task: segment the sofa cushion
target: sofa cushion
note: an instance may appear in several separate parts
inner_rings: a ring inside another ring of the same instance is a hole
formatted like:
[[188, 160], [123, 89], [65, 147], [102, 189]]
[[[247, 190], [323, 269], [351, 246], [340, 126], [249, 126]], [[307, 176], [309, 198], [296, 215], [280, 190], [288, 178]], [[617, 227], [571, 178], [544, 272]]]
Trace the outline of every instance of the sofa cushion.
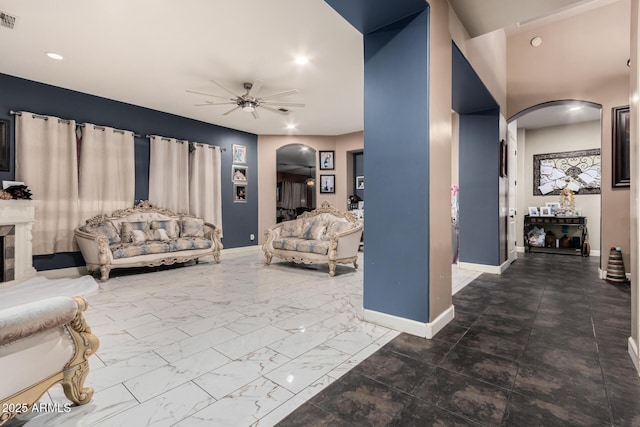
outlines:
[[184, 217], [181, 222], [181, 226], [180, 237], [204, 237], [204, 220], [197, 218], [192, 218]]
[[313, 219], [311, 220], [307, 220], [304, 227], [301, 237], [308, 240], [320, 240], [324, 235], [327, 229], [327, 223], [320, 219]]
[[169, 242], [153, 241], [148, 241], [142, 244], [126, 243], [114, 244], [110, 246], [114, 259], [126, 258], [141, 255], [145, 255], [159, 253], [166, 253], [170, 252]]
[[179, 224], [177, 220], [165, 220], [161, 221], [155, 220], [151, 222], [150, 226], [152, 230], [157, 230], [161, 229], [166, 230], [166, 233], [170, 239], [174, 239], [178, 238], [180, 232], [180, 228]]
[[143, 243], [138, 244], [134, 243], [123, 243], [109, 245], [114, 259], [126, 258], [135, 256], [162, 253], [176, 252], [180, 251], [196, 249], [208, 249], [213, 247], [213, 243], [210, 239], [195, 237], [188, 237], [186, 238], [179, 238], [174, 240], [164, 241], [154, 241], [148, 240]]
[[147, 222], [121, 222], [121, 239], [122, 243], [129, 243], [133, 242], [133, 236], [132, 231], [135, 230], [141, 231], [145, 233], [149, 230], [149, 226]]
[[108, 221], [97, 224], [87, 224], [79, 228], [83, 231], [92, 234], [100, 234], [105, 236], [108, 240], [109, 244], [121, 242], [121, 238], [120, 234], [114, 225], [111, 222]]
[[300, 237], [303, 232], [304, 220], [294, 220], [283, 222], [281, 228], [280, 237], [284, 238], [293, 237]]
[[281, 249], [285, 250], [319, 254], [322, 255], [328, 255], [329, 242], [320, 240], [311, 240], [296, 238], [281, 238], [273, 240], [272, 244], [275, 249]]

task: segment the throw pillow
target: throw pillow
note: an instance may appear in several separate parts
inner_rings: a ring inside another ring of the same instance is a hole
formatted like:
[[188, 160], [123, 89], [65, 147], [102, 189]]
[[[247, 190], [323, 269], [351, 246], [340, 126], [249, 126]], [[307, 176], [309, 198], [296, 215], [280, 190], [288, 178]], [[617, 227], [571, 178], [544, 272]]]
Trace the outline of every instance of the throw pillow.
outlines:
[[301, 237], [303, 230], [303, 220], [292, 220], [290, 221], [283, 222], [281, 228], [280, 237], [284, 238], [291, 237]]
[[355, 227], [355, 224], [345, 221], [333, 221], [327, 228], [325, 235], [323, 236], [323, 240], [330, 240], [332, 235], [341, 233]]
[[302, 238], [309, 240], [320, 240], [325, 233], [327, 228], [325, 223], [319, 220], [313, 220], [307, 222], [303, 231]]
[[183, 218], [181, 222], [181, 228], [180, 237], [204, 237], [204, 220], [196, 218]]
[[88, 224], [83, 227], [83, 230], [89, 233], [96, 233], [106, 236], [110, 244], [119, 243], [121, 242], [121, 238], [115, 226], [110, 222], [105, 222], [97, 224]]
[[149, 230], [146, 234], [146, 240], [149, 241], [170, 241], [171, 239], [168, 235], [168, 231], [162, 228], [158, 228], [160, 229], [155, 229]]
[[133, 242], [133, 237], [131, 232], [134, 230], [139, 230], [145, 233], [149, 230], [149, 226], [147, 222], [141, 222], [123, 222], [121, 225], [121, 238], [123, 243], [129, 243]]
[[155, 220], [151, 222], [151, 229], [154, 230], [162, 229], [166, 230], [166, 234], [168, 235], [169, 239], [176, 239], [180, 232], [180, 228], [177, 220]]
[[130, 234], [132, 239], [132, 243], [137, 244], [145, 243], [147, 240], [147, 235], [144, 231], [140, 230], [131, 230]]

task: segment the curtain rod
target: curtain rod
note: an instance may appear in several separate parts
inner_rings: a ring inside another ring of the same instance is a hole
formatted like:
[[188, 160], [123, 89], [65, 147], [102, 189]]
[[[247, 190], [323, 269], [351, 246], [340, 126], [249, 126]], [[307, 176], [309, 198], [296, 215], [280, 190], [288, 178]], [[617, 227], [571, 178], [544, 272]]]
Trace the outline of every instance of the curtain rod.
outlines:
[[161, 140], [170, 141], [174, 138], [177, 142], [182, 143], [186, 142], [193, 145], [197, 145], [206, 146], [212, 148], [216, 147], [221, 149], [220, 150], [222, 151], [226, 151], [226, 148], [204, 143], [190, 142], [186, 140], [180, 140], [175, 138], [165, 137], [160, 136], [156, 135], [146, 135], [146, 138], [150, 138], [155, 137], [159, 138]]
[[[33, 118], [41, 118], [48, 121], [48, 116], [41, 115], [32, 113]], [[9, 114], [14, 115], [21, 116], [23, 112], [18, 112], [10, 109]], [[95, 129], [102, 130], [106, 130], [106, 126], [93, 125]], [[124, 133], [129, 131], [117, 129], [111, 129], [117, 133]], [[59, 119], [60, 122], [70, 123], [70, 120], [66, 119]], [[141, 135], [131, 131], [134, 137], [141, 137]], [[75, 124], [80, 127], [85, 127], [86, 125], [85, 123]]]

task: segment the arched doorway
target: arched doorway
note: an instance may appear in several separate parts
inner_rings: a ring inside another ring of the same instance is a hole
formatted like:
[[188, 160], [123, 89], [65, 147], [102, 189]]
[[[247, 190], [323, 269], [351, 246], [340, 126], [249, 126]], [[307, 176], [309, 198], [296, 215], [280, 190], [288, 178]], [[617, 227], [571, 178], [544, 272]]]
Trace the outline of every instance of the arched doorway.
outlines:
[[303, 212], [316, 208], [316, 150], [304, 144], [289, 144], [278, 149], [276, 153], [277, 186], [276, 191], [276, 221], [280, 222], [295, 218]]
[[[602, 170], [601, 151], [602, 141], [601, 106], [592, 102], [572, 100], [560, 100], [539, 104], [526, 109], [509, 119], [509, 144], [516, 144], [514, 151], [518, 153], [512, 160], [516, 169], [514, 179], [518, 184], [510, 187], [510, 199], [515, 199], [513, 206], [518, 214], [514, 222], [515, 230], [524, 231], [524, 218], [530, 209], [537, 208], [537, 214], [554, 214], [544, 208], [558, 204], [562, 188], [570, 188], [575, 194], [575, 208], [573, 215], [586, 216], [589, 242], [592, 256], [601, 255], [601, 188]], [[522, 252], [527, 248], [536, 250], [562, 253], [562, 248], [553, 248], [553, 239], [560, 240], [565, 237], [580, 237], [567, 235], [573, 230], [565, 228], [557, 230], [547, 227], [545, 235], [551, 233], [546, 243], [547, 248], [530, 247], [522, 232], [515, 232], [517, 251]], [[582, 169], [588, 169], [586, 174]]]

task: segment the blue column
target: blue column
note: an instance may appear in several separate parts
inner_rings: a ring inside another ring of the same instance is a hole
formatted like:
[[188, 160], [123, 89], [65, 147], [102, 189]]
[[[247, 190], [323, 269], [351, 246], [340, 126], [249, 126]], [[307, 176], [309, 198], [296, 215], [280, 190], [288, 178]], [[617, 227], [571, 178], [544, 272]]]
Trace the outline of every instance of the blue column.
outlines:
[[425, 0], [324, 0], [364, 34], [364, 126], [366, 185], [365, 204], [366, 252], [364, 268], [364, 309], [425, 323], [429, 321], [429, 69], [429, 12]]

